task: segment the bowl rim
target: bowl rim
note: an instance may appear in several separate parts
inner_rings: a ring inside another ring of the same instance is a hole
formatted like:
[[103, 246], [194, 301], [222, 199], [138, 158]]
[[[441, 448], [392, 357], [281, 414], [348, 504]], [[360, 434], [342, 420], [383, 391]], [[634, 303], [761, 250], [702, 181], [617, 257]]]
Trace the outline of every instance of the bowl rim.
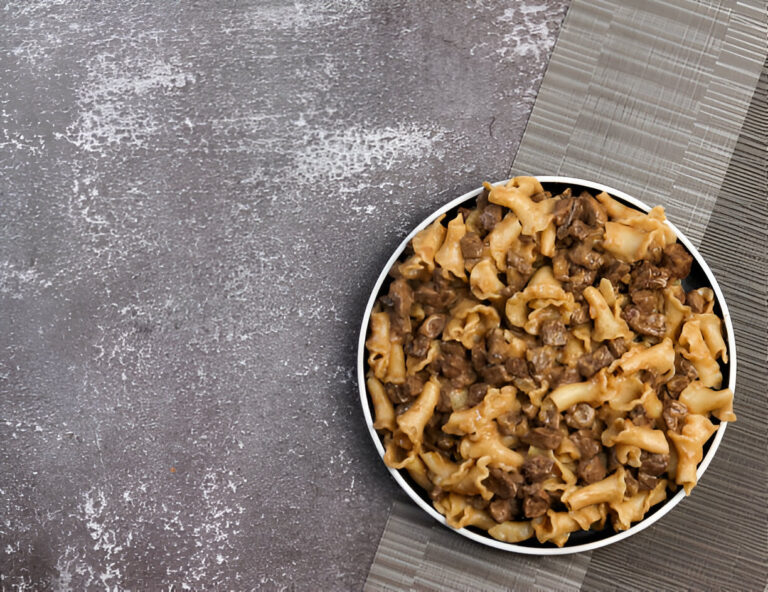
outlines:
[[[627, 529], [602, 539], [588, 543], [555, 548], [545, 547], [531, 547], [499, 541], [487, 535], [481, 535], [465, 528], [456, 529], [447, 525], [445, 517], [423, 499], [403, 477], [398, 469], [386, 467], [390, 474], [410, 498], [423, 510], [444, 526], [473, 541], [501, 550], [529, 555], [563, 555], [594, 550], [618, 542], [651, 526], [674, 508], [686, 496], [683, 487], [656, 511]], [[481, 193], [483, 189], [482, 185], [454, 199], [431, 213], [406, 236], [386, 263], [373, 288], [364, 313], [358, 342], [357, 375], [362, 408], [368, 430], [383, 464], [384, 447], [373, 425], [373, 418], [365, 381], [365, 343], [372, 309], [391, 268], [398, 259], [412, 238], [441, 215]], [[712, 271], [698, 250], [674, 224], [667, 220], [666, 222], [702, 268], [715, 294], [716, 299], [721, 308], [723, 320], [725, 326], [730, 357], [729, 365], [728, 387], [735, 393], [737, 359], [733, 324], [723, 294]], [[626, 202], [647, 213], [652, 208], [640, 200], [604, 184], [568, 176], [534, 176], [541, 184], [550, 183], [567, 184], [605, 192]], [[697, 468], [697, 483], [711, 462], [723, 438], [728, 422], [721, 422], [708, 451]], [[502, 185], [508, 183], [508, 179], [491, 184]]]

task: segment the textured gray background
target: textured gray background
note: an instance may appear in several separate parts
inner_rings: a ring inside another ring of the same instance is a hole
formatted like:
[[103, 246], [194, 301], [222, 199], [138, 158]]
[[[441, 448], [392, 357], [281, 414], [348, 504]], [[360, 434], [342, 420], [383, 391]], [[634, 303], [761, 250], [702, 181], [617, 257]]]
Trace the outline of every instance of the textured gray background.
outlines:
[[361, 420], [353, 371], [358, 325], [369, 289], [392, 249], [412, 226], [438, 205], [488, 179], [502, 179], [509, 171], [568, 0], [447, 3], [322, 0], [315, 2], [148, 2], [38, 0], [0, 3], [0, 589], [285, 589], [358, 589], [365, 579], [393, 498], [403, 499], [375, 454]]

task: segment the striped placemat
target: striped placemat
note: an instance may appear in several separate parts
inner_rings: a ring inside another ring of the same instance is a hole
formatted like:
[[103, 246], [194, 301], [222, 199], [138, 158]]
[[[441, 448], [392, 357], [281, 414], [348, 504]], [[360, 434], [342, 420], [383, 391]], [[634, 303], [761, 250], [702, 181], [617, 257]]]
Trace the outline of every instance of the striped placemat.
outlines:
[[739, 362], [735, 409], [740, 421], [730, 426], [717, 455], [693, 495], [654, 526], [622, 542], [593, 552], [560, 557], [533, 558], [497, 551], [474, 543], [437, 524], [412, 504], [395, 501], [364, 589], [369, 590], [768, 590], [768, 467], [764, 459], [768, 444], [768, 370], [768, 61], [768, 11], [765, 2], [574, 0], [566, 19], [510, 174], [557, 174], [596, 180], [625, 191], [648, 203], [665, 205], [669, 217], [698, 246], [712, 268], [726, 296], [735, 327]]

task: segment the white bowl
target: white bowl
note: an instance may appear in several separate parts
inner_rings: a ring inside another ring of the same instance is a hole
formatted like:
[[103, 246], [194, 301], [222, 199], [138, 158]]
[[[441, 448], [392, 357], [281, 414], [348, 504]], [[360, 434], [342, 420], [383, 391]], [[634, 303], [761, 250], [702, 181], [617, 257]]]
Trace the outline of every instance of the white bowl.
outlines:
[[[515, 544], [499, 541], [479, 530], [449, 528], [476, 542], [502, 550], [531, 555], [561, 555], [593, 550], [619, 541], [639, 532], [653, 524], [675, 507], [686, 495], [681, 487], [674, 496], [652, 508], [644, 518], [628, 529], [617, 533], [608, 525], [602, 531], [584, 531], [572, 533], [568, 542], [561, 549], [550, 543], [540, 544], [535, 538]], [[372, 309], [390, 269], [400, 256], [412, 238], [441, 215], [473, 199], [483, 191], [481, 187], [457, 198], [437, 210], [416, 227], [401, 243], [392, 255], [380, 275], [373, 289], [364, 314], [358, 345], [358, 383], [364, 417], [375, 446], [383, 460], [385, 451], [382, 441], [374, 428], [371, 406], [365, 383], [365, 343]], [[697, 286], [708, 286], [712, 288], [716, 297], [715, 309], [723, 319], [728, 343], [729, 363], [723, 365], [723, 374], [728, 376], [727, 387], [734, 391], [736, 378], [736, 351], [732, 321], [722, 292], [712, 272], [698, 251], [684, 235], [671, 223], [667, 222], [682, 243], [694, 258], [691, 276], [698, 275]], [[605, 191], [618, 200], [645, 212], [651, 209], [648, 205], [633, 197], [602, 184], [575, 178], [554, 176], [541, 176], [537, 178], [546, 189], [556, 183], [576, 189], [583, 188], [598, 192]], [[425, 492], [411, 482], [407, 472], [388, 468], [390, 474], [414, 502], [437, 521], [447, 526], [445, 517], [433, 507]], [[727, 426], [727, 422], [721, 422], [717, 431], [705, 447], [705, 455], [697, 470], [697, 478], [700, 479], [716, 453]]]

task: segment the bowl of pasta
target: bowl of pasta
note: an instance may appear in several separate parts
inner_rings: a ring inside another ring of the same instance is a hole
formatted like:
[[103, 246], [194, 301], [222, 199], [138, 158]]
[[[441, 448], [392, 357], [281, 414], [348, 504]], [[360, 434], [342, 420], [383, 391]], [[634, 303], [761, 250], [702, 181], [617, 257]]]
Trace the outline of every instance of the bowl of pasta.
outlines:
[[631, 196], [601, 184], [573, 177], [521, 177], [480, 187], [441, 207], [413, 230], [396, 249], [375, 284], [364, 315], [358, 348], [358, 377], [363, 414], [375, 446], [392, 476], [415, 503], [439, 522], [478, 543], [513, 552], [543, 555], [583, 552], [617, 542], [652, 525], [690, 493], [713, 458], [733, 414], [736, 367], [734, 333], [726, 303], [714, 275], [692, 243], [666, 219], [662, 206], [651, 207]]

